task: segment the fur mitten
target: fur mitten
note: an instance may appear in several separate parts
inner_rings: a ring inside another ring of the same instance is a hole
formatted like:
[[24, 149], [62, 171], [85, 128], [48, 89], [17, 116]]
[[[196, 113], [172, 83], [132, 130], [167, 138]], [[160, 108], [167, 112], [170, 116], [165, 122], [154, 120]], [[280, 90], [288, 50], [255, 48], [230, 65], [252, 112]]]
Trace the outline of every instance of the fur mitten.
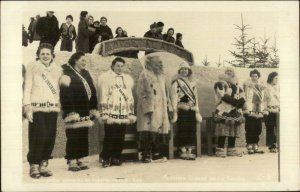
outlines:
[[200, 113], [196, 113], [196, 121], [198, 122], [202, 122], [202, 117]]
[[90, 113], [89, 111], [91, 119], [95, 119], [96, 117], [96, 119], [100, 117], [100, 114], [98, 110], [94, 109], [92, 109], [91, 111], [90, 109]]
[[135, 123], [137, 119], [137, 117], [136, 116], [131, 114], [131, 116], [130, 114], [128, 118], [130, 122], [130, 124], [131, 124]]
[[59, 85], [61, 86], [68, 87], [70, 85], [71, 79], [70, 77], [66, 75], [62, 75], [59, 81]]
[[173, 117], [171, 121], [172, 123], [176, 123], [178, 118], [178, 116], [177, 112], [174, 112], [173, 115]]

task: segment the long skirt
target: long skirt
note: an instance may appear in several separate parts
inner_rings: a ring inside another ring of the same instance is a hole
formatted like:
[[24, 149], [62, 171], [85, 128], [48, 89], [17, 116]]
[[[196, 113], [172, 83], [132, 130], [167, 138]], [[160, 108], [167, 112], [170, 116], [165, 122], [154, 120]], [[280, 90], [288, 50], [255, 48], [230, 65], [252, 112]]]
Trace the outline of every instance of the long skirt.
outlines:
[[78, 159], [88, 156], [89, 150], [88, 136], [88, 132], [89, 128], [87, 127], [82, 127], [84, 128], [66, 129], [67, 144], [66, 142], [66, 154], [65, 159], [69, 160]]
[[65, 37], [63, 37], [61, 43], [61, 45], [60, 50], [63, 51], [67, 51], [72, 52], [73, 44], [73, 43], [72, 39]]
[[195, 111], [189, 110], [190, 111], [180, 110], [178, 111], [177, 130], [177, 142], [179, 147], [191, 146], [195, 146], [196, 140], [196, 122]]
[[41, 161], [51, 159], [51, 154], [53, 150], [55, 142], [57, 126], [57, 119], [58, 113], [56, 112], [52, 112], [48, 113], [44, 112], [34, 112], [33, 115], [33, 122], [29, 124], [29, 151], [27, 157], [28, 162], [31, 164], [40, 164]]
[[144, 131], [139, 132], [140, 151], [142, 152], [142, 156], [148, 156], [159, 153], [159, 154], [166, 155], [166, 148], [168, 147], [169, 135], [167, 134], [159, 134], [158, 132]]

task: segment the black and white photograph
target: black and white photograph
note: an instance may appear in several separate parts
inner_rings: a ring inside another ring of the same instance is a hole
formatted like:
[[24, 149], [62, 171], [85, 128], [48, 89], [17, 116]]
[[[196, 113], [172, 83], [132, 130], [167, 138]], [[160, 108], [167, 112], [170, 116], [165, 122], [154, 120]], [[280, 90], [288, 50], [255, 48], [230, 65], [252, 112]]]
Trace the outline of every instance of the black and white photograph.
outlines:
[[300, 190], [299, 109], [299, 1], [293, 1], [72, 1], [24, 1], [15, 2], [3, 1], [1, 5], [1, 171], [3, 191], [60, 191], [65, 190], [84, 191], [221, 191], [258, 190], [263, 191]]

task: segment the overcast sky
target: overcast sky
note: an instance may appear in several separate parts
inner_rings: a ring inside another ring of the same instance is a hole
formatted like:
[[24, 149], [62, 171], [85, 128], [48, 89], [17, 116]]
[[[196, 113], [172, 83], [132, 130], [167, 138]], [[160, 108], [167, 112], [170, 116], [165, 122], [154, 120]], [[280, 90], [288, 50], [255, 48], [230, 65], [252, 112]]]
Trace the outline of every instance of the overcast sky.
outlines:
[[[101, 15], [108, 17], [108, 24], [113, 31], [119, 26], [127, 30], [129, 36], [142, 37], [147, 30], [149, 30], [149, 25], [154, 22], [161, 21], [165, 23], [164, 33], [171, 27], [175, 29], [175, 33], [179, 32], [183, 34], [183, 46], [194, 54], [195, 64], [200, 64], [206, 55], [214, 67], [216, 61], [217, 62], [220, 54], [221, 60], [229, 60], [233, 59], [228, 50], [233, 49], [232, 44], [235, 36], [240, 35], [233, 24], [241, 24], [241, 12], [243, 15], [244, 23], [250, 25], [251, 29], [248, 31], [249, 37], [261, 38], [265, 35], [270, 38], [269, 45], [273, 45], [274, 35], [278, 30], [278, 12], [270, 10], [266, 7], [261, 11], [262, 7], [257, 5], [257, 9], [253, 9], [254, 5], [245, 3], [238, 6], [224, 6], [223, 11], [220, 3], [216, 5], [214, 10], [214, 3], [206, 4], [195, 2], [188, 2], [186, 5], [181, 2], [143, 2], [144, 4], [132, 2], [92, 2], [82, 3], [74, 1], [66, 1], [55, 4], [48, 2], [30, 2], [30, 9], [24, 9], [23, 16], [23, 22], [27, 29], [29, 22], [29, 18], [38, 14], [44, 16], [47, 10], [53, 10], [60, 24], [65, 21], [65, 17], [70, 14], [73, 16], [74, 20], [73, 24], [77, 27], [81, 10], [87, 10], [93, 16], [95, 20], [100, 20]], [[184, 8], [188, 4], [193, 8], [188, 10]], [[203, 5], [208, 5], [206, 10]], [[57, 51], [60, 48], [56, 47]]]

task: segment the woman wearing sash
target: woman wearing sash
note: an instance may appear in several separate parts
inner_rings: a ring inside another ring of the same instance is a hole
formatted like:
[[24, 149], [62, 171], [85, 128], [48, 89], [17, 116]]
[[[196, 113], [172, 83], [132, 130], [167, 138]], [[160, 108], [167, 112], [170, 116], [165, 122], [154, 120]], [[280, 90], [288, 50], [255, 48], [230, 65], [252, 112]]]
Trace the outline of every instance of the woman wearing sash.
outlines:
[[69, 166], [69, 171], [78, 171], [83, 170], [89, 168], [82, 159], [88, 155], [89, 150], [88, 141], [88, 130], [93, 124], [93, 119], [99, 116], [97, 109], [97, 103], [96, 90], [94, 85], [93, 80], [89, 72], [85, 69], [86, 63], [86, 59], [85, 54], [81, 52], [78, 52], [73, 54], [69, 60], [68, 64], [62, 66], [64, 74], [61, 79], [60, 83], [61, 87], [60, 98], [62, 106], [64, 123], [65, 123], [66, 130], [65, 130], [67, 139], [66, 146], [66, 154], [65, 158]]
[[105, 133], [103, 145], [103, 149], [100, 155], [102, 159], [102, 167], [115, 166], [119, 166], [122, 164], [121, 159], [121, 153], [123, 149], [124, 140], [126, 128], [126, 125], [134, 123], [136, 121], [136, 117], [134, 114], [134, 102], [132, 94], [133, 82], [131, 76], [123, 73], [123, 68], [125, 64], [125, 60], [119, 57], [118, 57], [113, 60], [111, 65], [111, 69], [99, 77], [97, 86], [99, 90], [100, 95], [99, 100], [99, 107], [101, 115], [101, 119], [104, 125]]
[[[242, 114], [242, 108], [245, 102], [243, 89], [239, 85], [233, 68], [229, 67], [225, 69], [225, 74], [220, 75], [218, 82], [215, 83], [214, 88], [216, 95], [217, 104], [216, 105], [216, 110], [214, 115], [215, 125], [215, 136], [217, 136], [218, 140], [216, 151], [216, 157], [237, 156], [242, 156], [242, 153], [236, 150], [235, 145], [236, 138], [240, 137], [242, 125], [244, 118]], [[225, 143], [226, 138], [228, 139], [227, 152], [225, 149]]]
[[258, 148], [259, 137], [262, 131], [262, 121], [265, 115], [269, 114], [264, 110], [265, 105], [264, 102], [264, 87], [263, 83], [259, 81], [260, 76], [260, 72], [258, 70], [254, 69], [253, 71], [250, 71], [250, 78], [252, 79], [247, 80], [244, 84], [244, 89], [246, 97], [246, 106], [245, 104], [243, 113], [245, 118], [245, 131], [246, 131], [245, 135], [247, 146], [248, 154], [260, 153], [264, 152]]
[[33, 178], [40, 178], [40, 176], [51, 176], [52, 172], [47, 169], [48, 159], [51, 159], [51, 154], [54, 146], [56, 134], [58, 112], [60, 111], [59, 96], [59, 79], [62, 73], [61, 68], [53, 62], [54, 54], [53, 46], [49, 44], [41, 43], [36, 53], [37, 57], [37, 61], [27, 66], [25, 77], [23, 100], [24, 113], [29, 122], [29, 151], [27, 157], [27, 159], [30, 165], [30, 176]]
[[180, 158], [187, 160], [195, 160], [196, 155], [192, 153], [192, 146], [195, 146], [196, 142], [196, 123], [202, 121], [202, 117], [199, 112], [197, 91], [196, 84], [192, 76], [192, 71], [190, 67], [187, 63], [182, 63], [179, 67], [178, 74], [173, 78], [172, 82], [171, 95], [170, 94], [173, 108], [174, 116], [172, 121], [173, 123], [177, 122], [177, 129], [178, 127], [177, 137], [178, 145], [180, 149]]

